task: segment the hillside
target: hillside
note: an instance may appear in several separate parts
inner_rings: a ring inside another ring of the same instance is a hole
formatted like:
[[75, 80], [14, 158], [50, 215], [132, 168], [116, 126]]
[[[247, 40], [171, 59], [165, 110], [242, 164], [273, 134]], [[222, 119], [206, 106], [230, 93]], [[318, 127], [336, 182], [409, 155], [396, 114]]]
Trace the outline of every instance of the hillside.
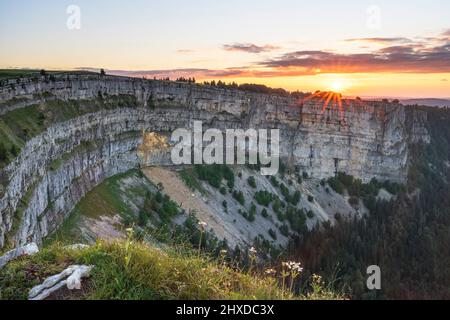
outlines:
[[19, 259], [10, 263], [0, 271], [0, 300], [27, 299], [31, 288], [39, 284], [46, 278], [62, 271], [70, 265], [79, 264], [93, 265], [93, 270], [89, 277], [82, 281], [82, 290], [70, 291], [63, 287], [51, 294], [47, 299], [52, 300], [91, 299], [130, 300], [179, 299], [187, 300], [216, 299], [275, 300], [308, 299], [342, 299], [343, 297], [328, 289], [320, 279], [311, 280], [309, 291], [303, 295], [294, 295], [290, 289], [290, 278], [282, 277], [279, 272], [268, 274], [250, 267], [245, 270], [228, 266], [225, 260], [216, 260], [183, 247], [167, 249], [163, 251], [152, 246], [134, 241], [131, 229], [126, 240], [110, 243], [100, 242], [90, 247], [82, 249], [73, 249], [55, 244], [44, 249], [36, 255]]

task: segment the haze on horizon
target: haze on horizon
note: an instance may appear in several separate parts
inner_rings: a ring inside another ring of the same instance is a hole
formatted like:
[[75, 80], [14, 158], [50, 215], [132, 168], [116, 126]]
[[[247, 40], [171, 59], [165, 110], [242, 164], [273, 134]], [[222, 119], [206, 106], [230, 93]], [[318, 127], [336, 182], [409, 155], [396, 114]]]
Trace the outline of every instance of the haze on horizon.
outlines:
[[[180, 0], [152, 1], [90, 0], [50, 1], [1, 0], [0, 5], [0, 68], [39, 68], [64, 70], [93, 69], [105, 68], [109, 73], [142, 77], [195, 77], [197, 81], [210, 80], [244, 83], [259, 83], [291, 90], [311, 91], [320, 90], [339, 90], [346, 95], [373, 96], [450, 98], [450, 25], [448, 17], [450, 3], [436, 0], [390, 1], [310, 1], [278, 0], [241, 1], [235, 0], [216, 2], [201, 0], [187, 2]], [[66, 8], [75, 4], [80, 10], [80, 28], [71, 30], [66, 26], [69, 15]]]

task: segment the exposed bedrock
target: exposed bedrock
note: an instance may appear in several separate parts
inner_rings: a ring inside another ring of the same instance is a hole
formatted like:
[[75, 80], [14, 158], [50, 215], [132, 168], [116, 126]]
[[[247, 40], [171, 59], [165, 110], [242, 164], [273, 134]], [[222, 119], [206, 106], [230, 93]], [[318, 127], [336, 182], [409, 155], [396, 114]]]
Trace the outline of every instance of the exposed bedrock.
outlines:
[[[316, 178], [326, 178], [342, 171], [367, 181], [374, 178], [405, 182], [409, 160], [408, 144], [430, 141], [426, 127], [426, 113], [407, 109], [401, 105], [373, 102], [347, 101], [342, 114], [337, 106], [323, 110], [323, 102], [313, 99], [300, 103], [292, 99], [189, 84], [117, 77], [79, 76], [58, 76], [54, 81], [25, 79], [18, 82], [12, 81], [0, 87], [0, 114], [50, 99], [69, 100], [87, 100], [109, 95], [131, 95], [137, 98], [136, 108], [121, 107], [83, 115], [65, 122], [52, 124], [46, 131], [27, 142], [16, 159], [0, 172], [0, 248], [5, 245], [7, 238], [15, 247], [32, 241], [38, 244], [61, 224], [80, 199], [95, 186], [106, 178], [139, 166], [140, 160], [136, 149], [142, 142], [142, 130], [167, 134], [177, 128], [190, 128], [194, 120], [203, 120], [205, 128], [280, 128], [281, 157], [300, 172], [304, 171]], [[167, 157], [155, 157], [155, 164], [170, 164]]]

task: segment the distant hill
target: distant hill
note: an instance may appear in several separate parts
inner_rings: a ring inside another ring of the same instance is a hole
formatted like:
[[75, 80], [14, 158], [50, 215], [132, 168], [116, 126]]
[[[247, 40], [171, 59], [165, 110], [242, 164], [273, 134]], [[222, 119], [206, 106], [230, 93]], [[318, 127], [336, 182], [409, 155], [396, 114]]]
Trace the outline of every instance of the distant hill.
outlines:
[[444, 99], [428, 98], [424, 98], [422, 99], [408, 99], [400, 100], [402, 104], [407, 105], [421, 105], [435, 107], [450, 107], [450, 99]]

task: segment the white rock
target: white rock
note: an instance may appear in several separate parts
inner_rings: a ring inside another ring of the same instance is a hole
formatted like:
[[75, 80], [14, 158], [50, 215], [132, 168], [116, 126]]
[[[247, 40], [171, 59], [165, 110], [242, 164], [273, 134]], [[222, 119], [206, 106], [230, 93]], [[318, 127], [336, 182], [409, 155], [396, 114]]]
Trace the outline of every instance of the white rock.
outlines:
[[32, 255], [40, 251], [36, 243], [31, 243], [29, 244], [12, 250], [7, 252], [6, 254], [1, 257], [0, 258], [0, 269], [4, 267], [10, 261], [22, 256], [27, 255]]
[[77, 265], [72, 265], [60, 273], [56, 275], [52, 276], [48, 278], [40, 285], [34, 287], [30, 290], [28, 298], [30, 300], [42, 300], [48, 297], [52, 293], [60, 289], [66, 284], [69, 290], [77, 289], [81, 289], [81, 278], [89, 276], [91, 269], [92, 271], [93, 266]]

